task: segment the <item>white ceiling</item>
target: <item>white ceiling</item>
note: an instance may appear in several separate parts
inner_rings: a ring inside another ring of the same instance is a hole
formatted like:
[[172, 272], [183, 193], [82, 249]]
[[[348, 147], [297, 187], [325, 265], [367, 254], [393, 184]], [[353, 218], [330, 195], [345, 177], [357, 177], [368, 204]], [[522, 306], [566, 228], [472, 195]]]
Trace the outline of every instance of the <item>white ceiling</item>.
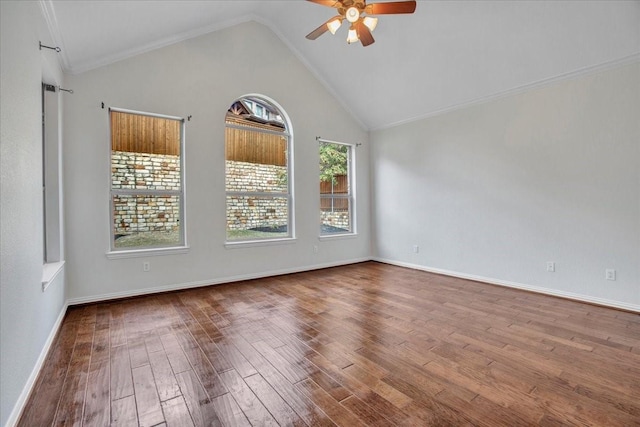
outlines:
[[95, 1], [41, 0], [54, 40], [63, 50], [61, 54], [64, 69], [71, 73], [78, 73], [171, 43], [250, 20], [261, 22], [273, 30], [367, 129], [377, 129], [423, 117], [608, 64], [638, 60], [640, 56], [640, 1], [419, 1], [415, 15], [382, 15], [374, 34], [376, 43], [366, 48], [346, 43], [346, 28], [341, 28], [335, 36], [327, 33], [314, 42], [304, 36], [336, 13], [333, 9], [301, 0], [222, 1], [164, 0], [101, 0]]

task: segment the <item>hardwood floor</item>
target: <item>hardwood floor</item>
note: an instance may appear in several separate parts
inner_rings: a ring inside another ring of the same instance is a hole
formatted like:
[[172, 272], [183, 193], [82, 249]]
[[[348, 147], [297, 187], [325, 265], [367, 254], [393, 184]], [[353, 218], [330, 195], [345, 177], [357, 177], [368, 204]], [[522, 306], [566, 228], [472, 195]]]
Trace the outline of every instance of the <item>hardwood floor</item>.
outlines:
[[75, 425], [96, 426], [331, 426], [449, 426], [468, 425], [491, 426], [561, 425], [640, 426], [640, 315], [636, 314], [371, 262], [323, 270], [70, 308], [18, 425], [23, 426]]

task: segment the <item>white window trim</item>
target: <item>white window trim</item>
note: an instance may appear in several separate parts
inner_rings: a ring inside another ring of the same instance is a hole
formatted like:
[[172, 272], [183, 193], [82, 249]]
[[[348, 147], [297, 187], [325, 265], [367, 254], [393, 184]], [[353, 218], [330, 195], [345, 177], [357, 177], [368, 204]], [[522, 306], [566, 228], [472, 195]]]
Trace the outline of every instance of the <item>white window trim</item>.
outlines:
[[344, 233], [341, 233], [327, 234], [319, 236], [318, 239], [321, 241], [339, 240], [344, 239], [353, 239], [358, 237], [357, 233], [353, 232], [348, 232]]
[[187, 253], [190, 248], [187, 242], [186, 203], [186, 178], [185, 146], [186, 120], [182, 117], [133, 110], [113, 107], [108, 108], [109, 132], [109, 148], [108, 152], [109, 170], [111, 170], [111, 158], [112, 152], [111, 145], [111, 111], [116, 112], [127, 113], [180, 121], [181, 125], [180, 160], [181, 183], [179, 192], [180, 196], [180, 220], [181, 244], [172, 246], [164, 246], [137, 248], [126, 248], [120, 249], [114, 248], [114, 236], [113, 197], [114, 191], [119, 194], [127, 194], [130, 192], [137, 194], [143, 193], [148, 194], [160, 193], [164, 194], [176, 192], [176, 190], [171, 191], [157, 190], [146, 190], [142, 191], [134, 190], [125, 190], [115, 191], [112, 187], [112, 177], [110, 172], [108, 181], [109, 197], [108, 201], [110, 222], [109, 227], [109, 247], [106, 253], [107, 259], [118, 259], [148, 256], [180, 254]]
[[[225, 176], [225, 190], [224, 194], [225, 200], [224, 204], [225, 212], [225, 239], [224, 246], [228, 249], [233, 249], [286, 244], [296, 242], [295, 212], [294, 169], [295, 165], [294, 158], [294, 132], [289, 116], [282, 106], [274, 100], [264, 95], [252, 93], [240, 96], [233, 102], [247, 98], [255, 98], [270, 104], [278, 110], [285, 126], [284, 132], [265, 130], [260, 130], [266, 133], [271, 133], [279, 135], [286, 136], [288, 141], [287, 150], [287, 162], [288, 174], [287, 178], [288, 194], [268, 192], [264, 194], [270, 197], [276, 196], [281, 197], [288, 197], [288, 220], [287, 224], [289, 236], [285, 237], [281, 237], [258, 239], [245, 239], [227, 240], [226, 217], [226, 198], [230, 194], [254, 195], [258, 193], [226, 192], [226, 173]], [[225, 120], [225, 128], [248, 129], [256, 130], [254, 128], [236, 125], [227, 125]], [[226, 164], [226, 149], [224, 158]]]
[[58, 275], [62, 270], [65, 264], [65, 261], [61, 261], [57, 262], [48, 262], [43, 265], [42, 284], [42, 292], [45, 292], [50, 284], [55, 280]]
[[142, 257], [184, 254], [189, 252], [190, 246], [180, 246], [178, 247], [161, 247], [155, 248], [133, 249], [126, 249], [115, 251], [111, 251], [106, 254], [108, 259], [118, 259]]
[[[345, 198], [349, 199], [349, 203], [350, 209], [349, 213], [350, 217], [349, 219], [351, 227], [349, 231], [338, 233], [322, 234], [320, 229], [319, 240], [328, 240], [342, 238], [349, 238], [357, 236], [356, 205], [357, 197], [356, 191], [357, 187], [355, 178], [356, 174], [356, 156], [355, 152], [358, 144], [341, 142], [317, 137], [316, 139], [318, 143], [327, 143], [348, 146], [350, 147], [350, 155], [348, 159], [348, 183], [349, 192], [347, 195], [336, 198]], [[318, 200], [322, 199], [322, 195], [319, 194]]]
[[224, 245], [226, 249], [235, 249], [255, 247], [265, 246], [282, 245], [291, 244], [295, 243], [298, 239], [289, 237], [287, 238], [276, 238], [261, 240], [249, 240], [227, 241]]

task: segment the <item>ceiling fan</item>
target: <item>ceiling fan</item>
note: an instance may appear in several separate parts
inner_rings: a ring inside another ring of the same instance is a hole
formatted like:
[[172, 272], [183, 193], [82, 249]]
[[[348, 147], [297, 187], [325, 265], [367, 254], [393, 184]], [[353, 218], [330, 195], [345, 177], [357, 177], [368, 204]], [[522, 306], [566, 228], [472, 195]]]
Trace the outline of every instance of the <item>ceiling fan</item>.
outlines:
[[350, 25], [347, 41], [349, 44], [359, 41], [366, 47], [374, 43], [374, 39], [371, 33], [375, 28], [379, 19], [368, 15], [399, 14], [409, 14], [414, 12], [416, 8], [416, 1], [404, 1], [377, 3], [366, 4], [366, 0], [306, 0], [308, 1], [337, 9], [338, 15], [330, 19], [314, 30], [305, 37], [310, 40], [316, 39], [327, 31], [330, 31], [334, 35], [345, 19], [350, 23]]

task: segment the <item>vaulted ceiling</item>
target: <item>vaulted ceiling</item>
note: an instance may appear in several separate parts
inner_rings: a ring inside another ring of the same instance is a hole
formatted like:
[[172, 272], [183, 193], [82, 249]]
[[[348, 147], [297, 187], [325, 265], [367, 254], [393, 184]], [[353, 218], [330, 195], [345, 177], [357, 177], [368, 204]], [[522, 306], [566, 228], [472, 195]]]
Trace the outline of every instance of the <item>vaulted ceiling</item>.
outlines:
[[606, 65], [640, 60], [640, 1], [419, 1], [414, 15], [382, 15], [374, 34], [376, 43], [364, 49], [360, 44], [347, 45], [344, 25], [335, 36], [327, 33], [315, 41], [306, 40], [305, 35], [336, 14], [335, 10], [302, 0], [215, 1], [169, 0], [156, 1], [116, 0], [85, 1], [41, 0], [54, 42], [62, 48], [61, 58], [65, 72], [80, 73], [143, 52], [182, 40], [250, 20], [257, 21], [271, 28], [342, 103], [365, 128], [379, 129], [484, 100]]

